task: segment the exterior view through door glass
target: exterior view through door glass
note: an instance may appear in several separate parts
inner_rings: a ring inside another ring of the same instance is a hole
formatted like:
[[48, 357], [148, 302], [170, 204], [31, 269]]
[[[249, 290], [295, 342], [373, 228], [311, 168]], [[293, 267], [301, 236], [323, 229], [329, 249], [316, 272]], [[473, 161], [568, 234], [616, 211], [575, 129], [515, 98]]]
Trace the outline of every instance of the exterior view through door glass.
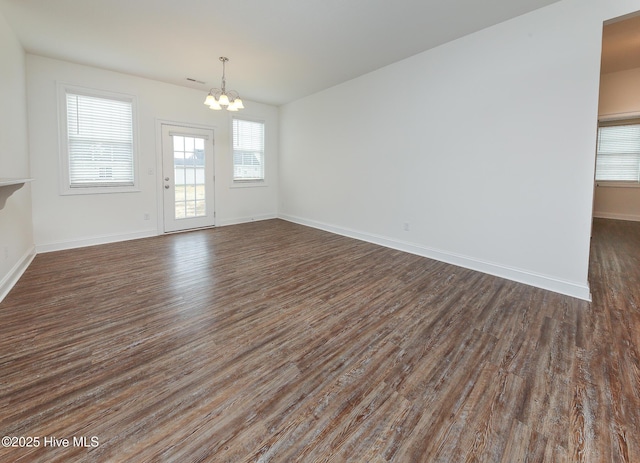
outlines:
[[189, 136], [177, 135], [172, 135], [174, 159], [174, 189], [175, 219], [182, 219], [206, 216], [206, 186], [204, 176], [205, 159], [204, 154], [204, 139]]
[[164, 231], [169, 232], [210, 226], [214, 226], [214, 207], [213, 194], [214, 190], [213, 159], [213, 134], [211, 130], [162, 125], [163, 155]]

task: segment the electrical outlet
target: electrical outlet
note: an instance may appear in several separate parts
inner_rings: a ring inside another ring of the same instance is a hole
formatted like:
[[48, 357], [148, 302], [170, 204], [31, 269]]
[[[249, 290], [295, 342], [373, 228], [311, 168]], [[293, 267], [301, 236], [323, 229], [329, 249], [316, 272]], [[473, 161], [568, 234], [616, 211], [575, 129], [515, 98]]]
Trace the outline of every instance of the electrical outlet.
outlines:
[[150, 220], [150, 215], [147, 211], [147, 213], [144, 213], [143, 217], [145, 221], [146, 220]]
[[410, 230], [410, 226], [408, 222], [404, 222], [403, 226], [403, 230], [408, 232]]

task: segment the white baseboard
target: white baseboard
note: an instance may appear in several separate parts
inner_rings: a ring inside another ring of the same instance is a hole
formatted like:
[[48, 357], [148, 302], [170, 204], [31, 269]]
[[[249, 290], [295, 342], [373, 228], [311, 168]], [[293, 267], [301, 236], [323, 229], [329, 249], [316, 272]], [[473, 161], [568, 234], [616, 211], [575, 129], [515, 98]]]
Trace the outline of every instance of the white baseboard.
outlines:
[[[161, 234], [155, 229], [151, 229], [138, 232], [121, 234], [101, 235], [93, 237], [76, 240], [63, 241], [37, 245], [36, 248], [37, 253], [43, 253], [56, 251], [110, 243], [152, 237]], [[224, 226], [277, 218], [276, 214], [268, 214], [266, 215], [259, 215], [247, 217], [242, 217], [217, 221], [215, 226]]]
[[379, 245], [447, 263], [492, 275], [569, 296], [584, 300], [591, 301], [591, 295], [589, 286], [562, 280], [556, 278], [502, 265], [484, 261], [435, 249], [372, 234], [362, 232], [285, 214], [280, 214], [279, 218], [292, 222]]
[[0, 303], [4, 299], [28, 267], [36, 255], [35, 247], [31, 247], [13, 267], [5, 277], [0, 282]]
[[122, 234], [101, 235], [93, 237], [76, 240], [63, 241], [37, 245], [36, 248], [37, 253], [43, 253], [76, 248], [131, 240], [156, 236], [159, 234], [156, 229], [137, 232]]
[[260, 215], [245, 217], [241, 217], [235, 218], [216, 221], [216, 226], [224, 226], [233, 225], [251, 222], [258, 221], [275, 219], [279, 217], [275, 214], [264, 214]]
[[593, 217], [597, 218], [612, 219], [616, 220], [633, 221], [640, 221], [640, 215], [626, 214], [613, 213], [605, 212], [601, 212], [593, 211]]

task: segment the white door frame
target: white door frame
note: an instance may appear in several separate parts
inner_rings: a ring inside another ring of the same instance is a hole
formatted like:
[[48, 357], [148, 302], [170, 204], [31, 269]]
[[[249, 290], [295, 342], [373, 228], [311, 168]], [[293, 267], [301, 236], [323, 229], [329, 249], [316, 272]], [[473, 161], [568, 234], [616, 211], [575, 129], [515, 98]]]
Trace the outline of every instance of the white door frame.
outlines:
[[[158, 215], [158, 228], [161, 234], [206, 227], [215, 226], [215, 161], [214, 138], [214, 128], [195, 124], [187, 124], [168, 121], [158, 121], [157, 137], [159, 142], [159, 150], [157, 166], [159, 188]], [[205, 139], [205, 151], [206, 155], [205, 168], [207, 183], [206, 191], [207, 211], [206, 216], [190, 219], [181, 219], [177, 221], [172, 217], [168, 217], [168, 213], [173, 213], [167, 202], [167, 191], [173, 192], [175, 185], [173, 177], [173, 160], [170, 168], [165, 160], [166, 149], [173, 153], [171, 135], [178, 135], [193, 136]], [[170, 169], [169, 173], [165, 173], [165, 169]], [[170, 178], [166, 182], [165, 178]]]

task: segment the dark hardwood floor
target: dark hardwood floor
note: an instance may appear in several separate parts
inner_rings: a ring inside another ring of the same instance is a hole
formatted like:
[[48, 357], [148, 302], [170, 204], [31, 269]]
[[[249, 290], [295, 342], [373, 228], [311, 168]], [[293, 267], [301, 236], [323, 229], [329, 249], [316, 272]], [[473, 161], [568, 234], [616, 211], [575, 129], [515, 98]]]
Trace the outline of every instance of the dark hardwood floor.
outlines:
[[202, 462], [384, 462], [640, 462], [640, 223], [595, 220], [590, 276], [594, 301], [589, 303], [446, 264], [278, 220], [267, 221], [39, 255], [0, 306], [0, 434], [17, 446], [0, 447], [0, 462]]

